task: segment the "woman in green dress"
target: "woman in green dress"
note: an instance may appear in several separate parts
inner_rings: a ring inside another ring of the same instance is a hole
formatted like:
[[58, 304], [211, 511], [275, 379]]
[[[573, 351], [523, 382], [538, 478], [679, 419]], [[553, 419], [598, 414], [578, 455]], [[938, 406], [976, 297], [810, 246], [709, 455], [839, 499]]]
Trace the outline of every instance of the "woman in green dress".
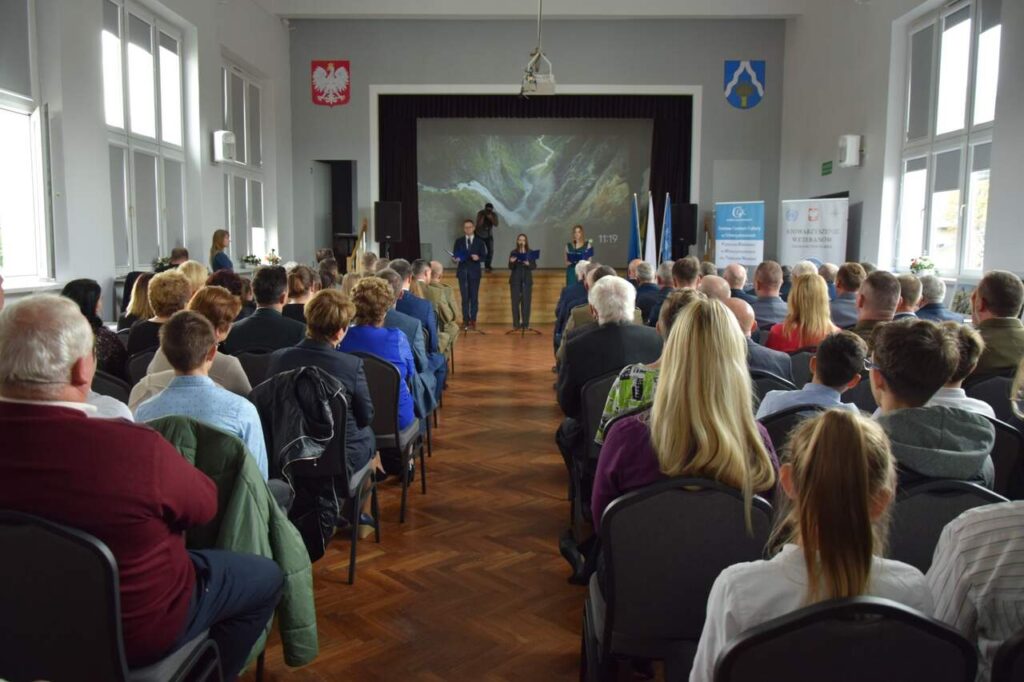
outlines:
[[572, 228], [572, 241], [566, 244], [565, 256], [566, 272], [566, 286], [576, 283], [575, 266], [577, 262], [588, 258], [587, 252], [590, 251], [589, 257], [592, 257], [592, 241], [586, 239], [584, 233], [584, 229], [582, 225], [578, 224]]

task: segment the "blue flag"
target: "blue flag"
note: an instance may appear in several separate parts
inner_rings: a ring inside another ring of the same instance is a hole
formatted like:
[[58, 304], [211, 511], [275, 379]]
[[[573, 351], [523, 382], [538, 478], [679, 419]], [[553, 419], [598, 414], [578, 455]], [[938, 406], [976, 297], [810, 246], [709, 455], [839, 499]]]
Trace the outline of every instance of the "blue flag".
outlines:
[[631, 224], [630, 239], [628, 259], [630, 261], [641, 258], [640, 228], [639, 223], [639, 214], [637, 200], [637, 196], [634, 192], [633, 196], [631, 210]]
[[671, 208], [670, 195], [666, 193], [661, 241], [661, 246], [659, 263], [672, 259], [672, 235]]

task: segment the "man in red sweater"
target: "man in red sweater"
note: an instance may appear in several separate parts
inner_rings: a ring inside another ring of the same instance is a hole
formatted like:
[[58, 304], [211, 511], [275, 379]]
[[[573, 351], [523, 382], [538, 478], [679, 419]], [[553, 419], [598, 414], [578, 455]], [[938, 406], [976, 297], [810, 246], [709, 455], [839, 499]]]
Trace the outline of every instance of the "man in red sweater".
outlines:
[[21, 511], [84, 530], [106, 543], [118, 564], [124, 646], [130, 666], [146, 665], [174, 651], [208, 628], [220, 650], [225, 679], [234, 679], [278, 602], [283, 579], [279, 567], [269, 559], [220, 551], [189, 552], [185, 550], [184, 530], [210, 521], [217, 512], [216, 486], [153, 430], [121, 420], [86, 418], [95, 408], [85, 403], [95, 370], [93, 331], [74, 302], [52, 294], [29, 297], [0, 310], [0, 438], [4, 453], [0, 461], [0, 508]]

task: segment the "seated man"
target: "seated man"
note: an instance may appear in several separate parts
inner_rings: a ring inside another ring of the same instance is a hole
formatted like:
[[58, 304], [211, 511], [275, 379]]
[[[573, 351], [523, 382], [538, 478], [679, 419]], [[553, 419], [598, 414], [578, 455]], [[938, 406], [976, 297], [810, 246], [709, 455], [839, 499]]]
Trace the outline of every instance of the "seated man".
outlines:
[[404, 259], [393, 259], [390, 267], [401, 277], [401, 289], [397, 294], [395, 310], [416, 319], [420, 323], [425, 335], [424, 341], [431, 369], [435, 376], [435, 397], [439, 397], [445, 386], [447, 373], [447, 359], [440, 351], [437, 323], [437, 319], [432, 306], [428, 301], [415, 295], [411, 291], [413, 269], [410, 263]]
[[[694, 256], [688, 256], [675, 261], [672, 265], [671, 271], [674, 290], [695, 289], [699, 286], [701, 279], [701, 264]], [[651, 309], [651, 315], [647, 322], [648, 326], [655, 327], [660, 317], [660, 311], [661, 303], [660, 301]]]
[[27, 297], [0, 312], [0, 423], [4, 455], [0, 460], [0, 507], [36, 515], [89, 532], [107, 545], [117, 562], [123, 641], [129, 666], [145, 666], [169, 654], [208, 629], [219, 648], [225, 679], [235, 679], [275, 608], [284, 582], [280, 568], [270, 559], [221, 551], [185, 551], [184, 531], [211, 521], [218, 510], [215, 484], [153, 430], [120, 420], [86, 419], [91, 410], [84, 402], [95, 370], [92, 329], [73, 301], [49, 294]]
[[900, 285], [900, 296], [893, 319], [896, 320], [907, 318], [916, 318], [916, 311], [920, 302], [922, 288], [921, 283], [918, 277], [912, 273], [902, 273], [897, 278]]
[[[427, 353], [423, 326], [414, 318], [398, 311], [393, 304], [387, 312], [383, 327], [401, 330], [405, 336], [412, 352], [416, 371], [411, 388], [416, 416], [422, 419], [421, 429], [425, 431], [426, 427], [425, 418], [436, 408], [441, 391], [437, 384], [437, 375], [431, 356]], [[395, 302], [403, 292], [401, 276], [389, 267], [377, 272], [376, 277], [383, 279], [391, 288]]]
[[765, 395], [757, 411], [756, 418], [760, 420], [787, 409], [799, 406], [816, 406], [845, 409], [855, 413], [859, 411], [855, 404], [841, 402], [842, 393], [856, 386], [860, 381], [867, 350], [866, 343], [850, 331], [841, 331], [825, 337], [820, 343], [814, 356], [810, 357], [810, 368], [813, 375], [812, 381], [799, 390], [772, 390]]
[[900, 284], [895, 275], [885, 271], [877, 270], [866, 277], [859, 290], [856, 301], [858, 320], [852, 331], [866, 341], [870, 350], [873, 342], [873, 333], [876, 328], [892, 321], [900, 298], [901, 292]]
[[856, 299], [860, 288], [867, 275], [860, 263], [848, 262], [838, 268], [835, 285], [836, 295], [830, 302], [831, 321], [840, 328], [851, 328], [857, 323]]
[[942, 328], [956, 341], [959, 351], [959, 360], [956, 370], [947, 383], [935, 393], [928, 403], [929, 406], [940, 405], [961, 409], [994, 419], [996, 415], [991, 405], [979, 399], [968, 397], [962, 386], [965, 379], [972, 374], [985, 347], [984, 342], [977, 331], [966, 325], [957, 322], [949, 321], [941, 324]]
[[983, 506], [968, 510], [946, 525], [941, 534], [926, 578], [935, 601], [935, 617], [956, 629], [977, 647], [979, 654], [977, 680], [989, 680], [994, 657], [1001, 644], [1024, 628], [1024, 584], [1018, 570], [1024, 558], [1024, 502], [1016, 501]]
[[644, 323], [651, 327], [655, 327], [658, 321], [650, 319], [656, 309], [658, 309], [669, 295], [674, 291], [673, 285], [672, 270], [674, 265], [674, 261], [666, 260], [659, 265], [656, 271], [656, 283], [659, 288], [655, 295], [655, 302], [647, 316], [644, 319]]
[[754, 276], [754, 287], [756, 299], [752, 304], [758, 327], [766, 327], [783, 321], [788, 313], [788, 308], [780, 293], [783, 282], [783, 270], [777, 262], [768, 260], [761, 263], [757, 266]]
[[234, 324], [223, 345], [224, 352], [233, 355], [253, 349], [260, 349], [270, 351], [295, 345], [304, 337], [305, 327], [301, 322], [283, 316], [282, 311], [287, 299], [287, 272], [282, 266], [263, 266], [257, 269], [253, 277], [252, 286], [257, 306], [255, 312]]
[[[576, 282], [563, 288], [556, 306], [555, 313], [556, 320], [553, 336], [554, 350], [557, 351], [561, 343], [564, 327], [568, 320], [572, 309], [579, 305], [586, 303], [587, 297], [587, 291], [585, 285], [586, 274], [591, 267], [590, 261], [582, 260], [576, 263], [574, 270], [576, 277]], [[598, 267], [595, 262], [594, 267]]]
[[727, 302], [732, 296], [731, 290], [729, 284], [724, 278], [712, 274], [703, 276], [698, 289], [710, 299], [718, 300], [723, 303]]
[[729, 283], [731, 297], [738, 298], [752, 304], [757, 298], [744, 290], [747, 278], [747, 272], [746, 267], [738, 263], [731, 263], [723, 270], [722, 277]]
[[749, 369], [768, 372], [792, 382], [792, 359], [787, 353], [770, 349], [755, 342], [751, 336], [756, 327], [755, 314], [751, 305], [740, 297], [733, 297], [724, 303], [735, 316], [746, 339], [748, 364]]
[[1019, 317], [1024, 299], [1024, 285], [1016, 274], [1005, 271], [991, 271], [984, 276], [971, 295], [972, 318], [985, 343], [985, 348], [974, 374], [980, 376], [1013, 372], [1024, 357], [1024, 326]]
[[837, 289], [836, 282], [838, 274], [838, 266], [832, 263], [822, 263], [818, 269], [818, 274], [825, 280], [828, 292], [830, 302], [836, 298], [837, 294]]
[[876, 418], [890, 438], [893, 456], [897, 461], [900, 485], [904, 485], [926, 479], [951, 479], [976, 481], [991, 487], [994, 477], [994, 468], [990, 455], [995, 439], [994, 427], [989, 420], [978, 414], [944, 406], [927, 406], [928, 402], [956, 371], [960, 358], [957, 342], [936, 323], [923, 320], [902, 320], [881, 326], [875, 331], [870, 373], [871, 391], [882, 413]]
[[644, 261], [639, 261], [635, 266], [637, 295], [636, 300], [636, 307], [640, 309], [643, 320], [647, 321], [654, 306], [659, 303], [659, 285], [655, 283], [656, 276], [654, 266]]
[[454, 289], [449, 285], [443, 282], [444, 266], [438, 261], [431, 261], [429, 269], [430, 275], [428, 281], [428, 296], [437, 301], [437, 306], [439, 311], [439, 318], [444, 320], [444, 332], [450, 335], [452, 344], [456, 341], [461, 331], [457, 322], [458, 314], [458, 306], [455, 299]]
[[429, 302], [435, 316], [438, 336], [438, 346], [441, 353], [446, 355], [454, 337], [449, 328], [451, 326], [457, 327], [456, 317], [448, 317], [449, 312], [442, 291], [431, 287], [432, 270], [430, 264], [421, 258], [412, 262], [412, 278], [415, 289], [410, 289], [418, 296]]
[[948, 309], [944, 304], [946, 293], [946, 285], [942, 279], [934, 275], [924, 275], [920, 278], [922, 291], [921, 304], [916, 313], [919, 318], [940, 322], [946, 321], [963, 322], [965, 317]]
[[208, 319], [197, 312], [188, 310], [176, 313], [161, 329], [160, 346], [176, 375], [165, 389], [136, 408], [135, 417], [138, 422], [146, 422], [167, 416], [182, 416], [191, 418], [236, 436], [245, 443], [247, 449], [254, 458], [265, 480], [268, 476], [268, 460], [262, 427], [256, 408], [247, 400], [216, 385], [208, 376], [217, 351], [217, 343], [213, 326]]

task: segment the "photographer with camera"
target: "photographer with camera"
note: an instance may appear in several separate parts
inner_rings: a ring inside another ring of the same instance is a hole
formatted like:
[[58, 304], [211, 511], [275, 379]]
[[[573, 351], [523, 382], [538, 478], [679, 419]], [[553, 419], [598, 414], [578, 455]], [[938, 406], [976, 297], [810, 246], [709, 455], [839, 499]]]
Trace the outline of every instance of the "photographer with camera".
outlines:
[[486, 203], [484, 209], [478, 211], [476, 218], [476, 236], [482, 239], [487, 248], [487, 255], [484, 263], [486, 272], [492, 272], [492, 255], [494, 251], [493, 246], [494, 242], [492, 230], [499, 225], [499, 220], [497, 215], [494, 211], [493, 203]]

